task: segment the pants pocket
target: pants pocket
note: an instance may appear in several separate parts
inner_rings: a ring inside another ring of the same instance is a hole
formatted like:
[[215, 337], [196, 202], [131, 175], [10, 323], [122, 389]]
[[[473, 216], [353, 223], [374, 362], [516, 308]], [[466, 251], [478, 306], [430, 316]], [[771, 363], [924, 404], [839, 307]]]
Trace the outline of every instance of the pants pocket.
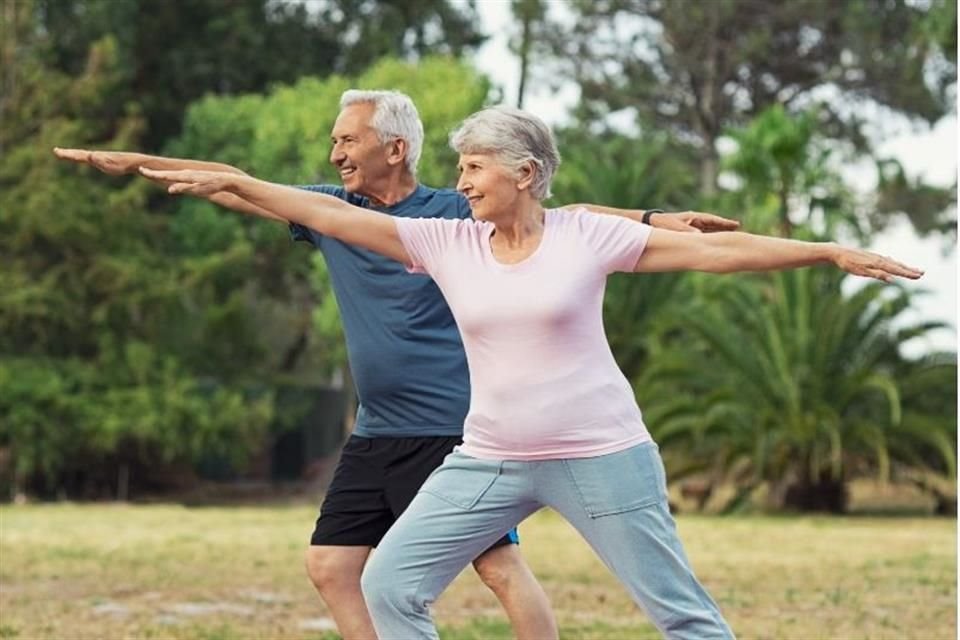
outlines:
[[472, 458], [455, 451], [447, 456], [442, 465], [435, 470], [426, 481], [420, 490], [462, 509], [469, 510], [474, 507], [493, 485], [501, 473], [502, 462]]
[[666, 476], [657, 445], [652, 442], [647, 442], [616, 453], [588, 458], [563, 460], [564, 466], [577, 492], [582, 505], [589, 517], [595, 518], [648, 507], [666, 500]]

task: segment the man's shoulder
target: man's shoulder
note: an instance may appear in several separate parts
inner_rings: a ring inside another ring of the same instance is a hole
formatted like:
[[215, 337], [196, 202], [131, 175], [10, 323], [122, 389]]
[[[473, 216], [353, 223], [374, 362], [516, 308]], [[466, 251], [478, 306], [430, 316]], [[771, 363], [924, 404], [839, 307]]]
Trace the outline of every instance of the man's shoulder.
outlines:
[[321, 193], [335, 197], [358, 206], [363, 206], [361, 201], [363, 200], [362, 196], [348, 192], [343, 186], [327, 184], [316, 184], [312, 185], [296, 185], [301, 189], [313, 192]]
[[424, 217], [429, 217], [453, 219], [465, 219], [470, 217], [469, 204], [465, 197], [456, 190], [448, 188], [435, 188], [421, 184], [419, 188], [420, 201]]

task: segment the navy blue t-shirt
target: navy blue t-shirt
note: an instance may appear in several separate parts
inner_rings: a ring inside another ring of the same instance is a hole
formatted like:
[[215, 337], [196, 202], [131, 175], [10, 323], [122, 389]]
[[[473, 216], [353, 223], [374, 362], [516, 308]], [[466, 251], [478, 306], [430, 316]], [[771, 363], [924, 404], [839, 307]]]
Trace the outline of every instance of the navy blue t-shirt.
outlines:
[[[462, 341], [453, 317], [438, 287], [428, 276], [408, 273], [400, 263], [367, 250], [346, 244], [298, 224], [290, 224], [292, 239], [310, 242], [323, 253], [341, 315], [349, 361], [360, 403], [353, 434], [365, 437], [461, 436], [469, 402], [469, 376]], [[371, 205], [368, 199], [331, 184], [301, 187], [335, 196], [352, 204], [396, 216], [457, 219], [470, 217], [469, 205], [463, 196], [452, 190], [436, 190], [419, 184], [411, 195], [393, 206], [382, 208]]]

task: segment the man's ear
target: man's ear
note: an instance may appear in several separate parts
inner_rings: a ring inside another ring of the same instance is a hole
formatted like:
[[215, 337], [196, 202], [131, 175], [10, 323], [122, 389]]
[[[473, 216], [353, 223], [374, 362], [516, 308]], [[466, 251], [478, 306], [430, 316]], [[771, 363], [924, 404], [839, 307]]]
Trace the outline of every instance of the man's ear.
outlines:
[[407, 141], [401, 138], [395, 138], [387, 145], [387, 158], [388, 164], [393, 165], [399, 164], [405, 162], [409, 147]]

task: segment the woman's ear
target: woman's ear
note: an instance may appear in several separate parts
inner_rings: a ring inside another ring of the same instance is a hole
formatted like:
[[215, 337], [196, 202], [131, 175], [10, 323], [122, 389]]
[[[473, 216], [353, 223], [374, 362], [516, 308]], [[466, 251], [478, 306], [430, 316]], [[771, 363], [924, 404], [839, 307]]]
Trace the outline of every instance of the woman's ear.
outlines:
[[525, 190], [530, 188], [537, 174], [537, 167], [532, 160], [527, 160], [519, 169], [518, 174], [517, 190]]

